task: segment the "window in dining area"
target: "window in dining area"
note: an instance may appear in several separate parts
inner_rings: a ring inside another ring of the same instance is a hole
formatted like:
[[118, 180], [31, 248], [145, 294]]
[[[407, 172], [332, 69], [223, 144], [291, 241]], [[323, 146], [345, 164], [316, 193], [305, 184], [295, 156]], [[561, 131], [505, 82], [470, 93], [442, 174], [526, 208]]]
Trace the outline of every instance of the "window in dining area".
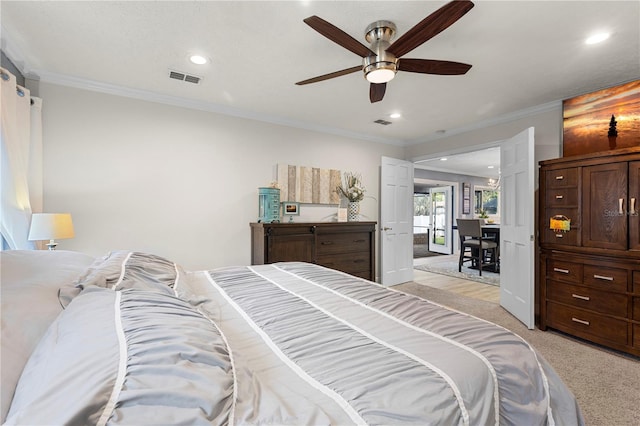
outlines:
[[499, 223], [499, 210], [500, 192], [497, 190], [489, 188], [480, 188], [476, 187], [474, 191], [475, 204], [475, 213], [478, 217], [486, 219], [490, 222], [494, 222]]

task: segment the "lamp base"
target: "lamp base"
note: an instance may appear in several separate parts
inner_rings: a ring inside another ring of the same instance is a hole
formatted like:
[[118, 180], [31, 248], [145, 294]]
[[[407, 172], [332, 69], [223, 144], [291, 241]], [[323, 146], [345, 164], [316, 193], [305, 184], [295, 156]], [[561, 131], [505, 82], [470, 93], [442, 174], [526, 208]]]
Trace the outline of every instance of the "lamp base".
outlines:
[[57, 243], [53, 240], [50, 240], [46, 245], [50, 251], [56, 250]]

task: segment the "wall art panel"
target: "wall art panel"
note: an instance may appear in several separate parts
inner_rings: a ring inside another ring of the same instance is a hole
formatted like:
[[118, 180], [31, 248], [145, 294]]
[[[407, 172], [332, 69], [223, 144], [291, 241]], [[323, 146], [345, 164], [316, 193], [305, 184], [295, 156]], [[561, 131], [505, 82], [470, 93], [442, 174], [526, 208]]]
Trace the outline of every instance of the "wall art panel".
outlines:
[[341, 184], [341, 171], [332, 169], [322, 169], [313, 167], [277, 164], [277, 180], [281, 193], [281, 201], [286, 201], [311, 204], [326, 204], [335, 205], [340, 203], [340, 198], [334, 189]]
[[571, 98], [563, 101], [563, 157], [626, 148], [640, 145], [640, 79], [628, 83]]

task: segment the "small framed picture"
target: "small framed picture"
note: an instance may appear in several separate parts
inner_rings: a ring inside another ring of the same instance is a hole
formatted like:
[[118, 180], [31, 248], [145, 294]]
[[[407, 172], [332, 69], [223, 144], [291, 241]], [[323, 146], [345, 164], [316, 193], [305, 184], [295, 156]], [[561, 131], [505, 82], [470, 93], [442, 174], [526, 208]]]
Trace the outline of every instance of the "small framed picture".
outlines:
[[471, 213], [470, 200], [470, 184], [468, 183], [464, 183], [462, 184], [463, 188], [463, 209], [462, 213], [465, 214], [469, 214]]
[[300, 204], [297, 202], [283, 202], [282, 205], [282, 209], [283, 215], [288, 216], [300, 215]]

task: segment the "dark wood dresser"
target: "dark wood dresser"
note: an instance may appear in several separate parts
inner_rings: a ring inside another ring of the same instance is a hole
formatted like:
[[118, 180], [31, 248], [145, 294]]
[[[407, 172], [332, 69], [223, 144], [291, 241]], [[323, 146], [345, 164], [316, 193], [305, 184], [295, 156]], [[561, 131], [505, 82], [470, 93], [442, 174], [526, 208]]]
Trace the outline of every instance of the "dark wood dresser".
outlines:
[[321, 265], [373, 281], [375, 281], [375, 230], [376, 222], [320, 222], [316, 223], [251, 223], [252, 245], [252, 256], [251, 261], [253, 265], [264, 264], [286, 261], [302, 261]]
[[[541, 161], [539, 201], [540, 205], [539, 240], [541, 250], [540, 327], [543, 331], [549, 327], [640, 357], [640, 217], [638, 213], [640, 206], [640, 148], [629, 148], [601, 153]], [[552, 230], [550, 224], [552, 218], [571, 219], [569, 231]]]

